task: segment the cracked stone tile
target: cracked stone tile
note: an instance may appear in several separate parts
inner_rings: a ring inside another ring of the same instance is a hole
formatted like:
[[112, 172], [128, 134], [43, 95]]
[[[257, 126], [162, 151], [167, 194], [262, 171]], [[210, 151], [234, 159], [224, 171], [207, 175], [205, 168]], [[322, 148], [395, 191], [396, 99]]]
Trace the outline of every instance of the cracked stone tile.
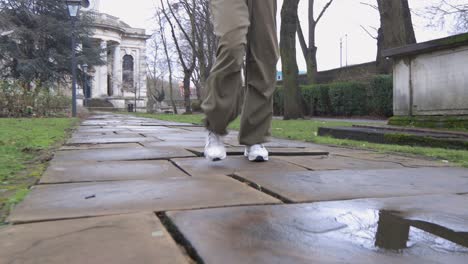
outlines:
[[316, 171], [296, 172], [236, 172], [237, 176], [254, 183], [291, 201], [300, 202], [339, 200], [362, 198], [373, 198], [386, 197], [409, 196], [431, 194], [454, 194], [468, 192], [468, 169], [458, 168], [406, 168], [404, 169], [359, 170]]
[[307, 170], [301, 167], [273, 157], [268, 162], [260, 163], [249, 162], [245, 157], [231, 156], [225, 160], [217, 162], [213, 162], [202, 158], [196, 158], [174, 159], [173, 160], [178, 166], [194, 177], [201, 177], [215, 175], [231, 175], [240, 172], [249, 171], [253, 173], [257, 173], [262, 172], [266, 173], [296, 171], [303, 171]]
[[291, 156], [283, 157], [279, 156], [278, 158], [297, 165], [302, 166], [309, 169], [318, 171], [323, 170], [335, 170], [358, 169], [362, 170], [367, 169], [382, 169], [401, 168], [405, 168], [399, 163], [395, 163], [390, 161], [378, 160], [377, 161], [367, 160], [354, 159], [354, 158], [330, 155], [328, 156], [320, 156], [316, 157], [304, 156]]
[[159, 147], [157, 148], [128, 148], [106, 149], [75, 150], [67, 151], [61, 151], [57, 152], [54, 158], [54, 161], [59, 162], [82, 161], [107, 161], [144, 160], [167, 159], [181, 157], [192, 157], [196, 155], [181, 148], [173, 147]]
[[135, 143], [112, 143], [108, 144], [89, 144], [69, 145], [65, 145], [60, 148], [61, 151], [72, 150], [79, 150], [100, 149], [106, 149], [127, 148], [142, 148], [141, 144]]
[[25, 264], [42, 263], [52, 264], [113, 263], [117, 264], [138, 263], [189, 263], [187, 257], [183, 255], [174, 241], [154, 213], [143, 213], [141, 214], [110, 216], [82, 219], [58, 221], [11, 226], [0, 229], [0, 263], [21, 263]]
[[84, 182], [101, 181], [145, 180], [151, 180], [184, 177], [189, 177], [171, 163], [167, 161], [116, 161], [94, 162], [87, 161], [83, 162], [57, 162], [53, 161], [49, 166], [43, 175], [40, 181], [41, 184], [62, 183]]
[[293, 205], [257, 206], [211, 209], [168, 213], [169, 218], [188, 241], [203, 261], [208, 264], [215, 263], [235, 264], [240, 263], [256, 264], [271, 263], [344, 263], [357, 264], [370, 263], [390, 264], [401, 263], [466, 263], [468, 252], [466, 235], [468, 230], [468, 198], [456, 195], [447, 196], [426, 196], [360, 200]]
[[25, 200], [13, 210], [8, 220], [13, 223], [23, 223], [27, 222], [62, 219], [142, 212], [158, 212], [170, 210], [177, 210], [257, 204], [270, 204], [279, 203], [279, 201], [244, 184], [222, 175], [195, 179], [190, 177], [153, 180], [142, 180], [122, 181], [41, 185], [35, 186]]
[[[319, 156], [328, 155], [328, 152], [319, 149], [309, 148], [268, 148], [269, 155], [272, 156]], [[244, 155], [245, 147], [226, 147], [226, 151], [228, 155]], [[190, 148], [186, 149], [192, 152], [201, 157], [204, 156], [204, 146], [202, 147]]]

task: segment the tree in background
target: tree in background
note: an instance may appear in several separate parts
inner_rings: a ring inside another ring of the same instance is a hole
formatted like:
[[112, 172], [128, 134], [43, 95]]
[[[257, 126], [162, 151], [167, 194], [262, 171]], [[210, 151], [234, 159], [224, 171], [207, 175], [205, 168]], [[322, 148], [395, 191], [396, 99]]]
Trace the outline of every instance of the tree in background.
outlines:
[[381, 52], [384, 50], [416, 43], [416, 39], [412, 21], [411, 12], [409, 7], [408, 0], [394, 0], [390, 1], [386, 0], [377, 0], [377, 6], [379, 11], [381, 26], [378, 32], [378, 46], [377, 65], [379, 72], [384, 73], [391, 72], [391, 64], [385, 58], [381, 56]]
[[322, 9], [316, 19], [315, 16], [315, 0], [309, 0], [308, 19], [309, 36], [308, 43], [306, 43], [302, 28], [299, 20], [298, 23], [298, 35], [303, 54], [306, 62], [307, 68], [307, 75], [308, 83], [312, 84], [316, 82], [316, 78], [318, 71], [317, 57], [316, 34], [316, 29], [318, 24], [323, 16], [334, 0], [329, 0]]
[[283, 4], [281, 12], [281, 22], [280, 45], [280, 49], [281, 55], [283, 76], [284, 96], [284, 119], [297, 119], [303, 117], [302, 99], [300, 89], [298, 85], [298, 68], [296, 54], [296, 35], [299, 23], [298, 18], [298, 6], [299, 0], [285, 0]]
[[449, 24], [453, 24], [453, 30], [458, 33], [464, 32], [468, 32], [468, 4], [466, 0], [439, 0], [437, 3], [425, 9], [424, 16], [431, 21], [430, 25], [433, 26], [443, 27]]
[[[19, 81], [25, 89], [31, 90], [33, 82], [38, 87], [48, 87], [65, 80], [71, 73], [70, 65], [71, 57], [71, 25], [70, 20], [65, 2], [61, 0], [0, 0], [0, 31], [9, 32], [0, 37], [0, 77]], [[91, 40], [90, 26], [93, 18], [83, 12], [77, 25], [76, 30], [77, 42], [81, 44], [77, 51], [78, 65], [86, 63], [90, 66], [102, 65], [100, 46]]]
[[161, 10], [157, 10], [156, 15], [157, 22], [159, 26], [159, 30], [155, 33], [159, 34], [160, 40], [160, 44], [162, 44], [158, 46], [162, 46], [165, 57], [164, 61], [167, 66], [168, 75], [169, 93], [172, 109], [173, 107], [173, 113], [176, 114], [178, 113], [177, 106], [174, 99], [173, 78], [173, 61], [170, 55], [169, 48], [170, 48], [166, 37], [165, 26], [166, 23], [164, 15], [163, 15]]

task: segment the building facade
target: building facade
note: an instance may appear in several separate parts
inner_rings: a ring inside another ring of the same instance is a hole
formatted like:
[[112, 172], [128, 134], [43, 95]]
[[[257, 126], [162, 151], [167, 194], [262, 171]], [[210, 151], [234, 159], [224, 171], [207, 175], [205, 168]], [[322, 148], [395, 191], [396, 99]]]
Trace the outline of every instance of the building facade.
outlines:
[[147, 99], [147, 87], [146, 41], [150, 36], [147, 35], [144, 29], [133, 28], [116, 17], [106, 14], [100, 12], [99, 5], [99, 0], [90, 1], [90, 5], [85, 11], [90, 13], [94, 18], [95, 22], [93, 26], [93, 38], [102, 48], [102, 58], [106, 63], [105, 65], [96, 67], [89, 69], [90, 82], [88, 84], [89, 88], [82, 94], [82, 98], [102, 100], [112, 104], [114, 108], [121, 109], [125, 109], [130, 104], [136, 105], [138, 109], [146, 109]]

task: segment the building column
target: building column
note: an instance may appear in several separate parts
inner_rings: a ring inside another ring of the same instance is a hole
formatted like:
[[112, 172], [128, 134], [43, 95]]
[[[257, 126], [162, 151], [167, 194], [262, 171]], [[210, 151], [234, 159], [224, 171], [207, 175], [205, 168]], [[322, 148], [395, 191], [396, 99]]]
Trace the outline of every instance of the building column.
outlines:
[[107, 41], [103, 40], [101, 40], [100, 46], [102, 50], [101, 57], [105, 64], [99, 67], [98, 68], [97, 75], [98, 83], [97, 81], [98, 88], [97, 86], [97, 91], [99, 91], [97, 95], [98, 97], [103, 96], [107, 96], [107, 77], [108, 73], [107, 56]]
[[121, 89], [120, 91], [122, 80], [122, 63], [121, 50], [120, 45], [116, 45], [114, 48], [113, 55], [114, 55], [113, 60], [113, 70], [112, 68], [113, 74], [112, 73], [113, 79], [113, 85], [112, 89], [115, 96], [121, 96], [122, 94]]

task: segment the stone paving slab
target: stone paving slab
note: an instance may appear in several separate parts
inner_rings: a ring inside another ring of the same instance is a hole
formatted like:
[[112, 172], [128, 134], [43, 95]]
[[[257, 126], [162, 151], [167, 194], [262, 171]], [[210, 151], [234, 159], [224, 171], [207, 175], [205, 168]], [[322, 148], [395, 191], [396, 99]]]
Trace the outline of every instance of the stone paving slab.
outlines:
[[131, 130], [120, 128], [116, 128], [104, 127], [106, 128], [98, 127], [80, 127], [74, 132], [79, 133], [110, 133], [122, 131], [129, 131]]
[[[272, 156], [319, 156], [328, 155], [328, 152], [317, 149], [311, 148], [268, 148], [269, 155]], [[245, 147], [227, 147], [226, 149], [227, 155], [244, 155]], [[194, 148], [186, 148], [190, 151], [201, 157], [204, 156], [204, 147], [198, 147]]]
[[196, 155], [181, 148], [173, 147], [160, 147], [158, 148], [129, 148], [107, 149], [76, 150], [70, 151], [61, 151], [57, 152], [53, 160], [57, 162], [82, 161], [114, 161], [123, 160], [145, 160], [166, 159], [182, 157], [192, 157]]
[[[272, 138], [270, 142], [264, 144], [265, 147], [270, 148], [304, 148], [306, 147], [319, 149], [323, 149], [323, 146], [322, 146], [315, 144], [306, 142], [294, 141], [286, 140], [282, 139]], [[223, 141], [227, 144], [234, 147], [244, 147], [243, 145], [239, 144], [237, 137], [232, 137], [234, 138], [227, 138]]]
[[263, 172], [268, 173], [294, 171], [307, 171], [304, 168], [281, 160], [275, 157], [271, 158], [269, 162], [259, 163], [254, 163], [249, 161], [243, 156], [239, 157], [233, 156], [222, 161], [216, 162], [212, 162], [203, 158], [196, 158], [174, 159], [173, 160], [178, 166], [192, 176], [196, 177], [200, 177], [216, 175], [232, 175], [237, 173], [246, 171], [258, 173]]
[[142, 145], [141, 145], [137, 143], [111, 143], [107, 144], [86, 144], [70, 145], [66, 145], [62, 146], [59, 150], [63, 151], [70, 150], [79, 150], [100, 149], [106, 149], [127, 148], [142, 148]]
[[49, 166], [43, 175], [40, 181], [41, 184], [62, 183], [82, 182], [103, 181], [141, 180], [150, 180], [183, 177], [189, 177], [184, 173], [168, 161], [128, 161], [84, 162], [57, 162], [53, 161]]
[[159, 121], [156, 121], [144, 123], [140, 124], [143, 126], [162, 126], [183, 127], [187, 127], [191, 126], [196, 127], [201, 127], [201, 125], [199, 125], [188, 123], [182, 123], [167, 121], [157, 120]]
[[141, 137], [143, 136], [135, 137], [104, 137], [100, 136], [102, 137], [94, 137], [82, 138], [78, 137], [72, 138], [66, 142], [68, 145], [79, 144], [103, 144], [124, 143], [131, 143], [146, 142], [150, 141], [152, 142], [159, 141], [159, 140], [153, 137]]
[[396, 163], [400, 163], [406, 167], [447, 167], [452, 166], [448, 162], [444, 162], [435, 160], [428, 160], [421, 158], [415, 158], [399, 155], [385, 154], [376, 152], [358, 151], [353, 151], [350, 150], [346, 151], [337, 151], [334, 155], [339, 156], [351, 157], [357, 159], [373, 161], [387, 161]]
[[186, 140], [182, 138], [180, 140], [176, 141], [171, 141], [151, 142], [141, 142], [141, 144], [145, 147], [153, 148], [166, 147], [178, 147], [186, 149], [188, 148], [199, 147], [203, 147], [205, 146], [205, 142], [200, 140], [194, 140], [192, 139]]
[[169, 212], [168, 216], [182, 234], [190, 243], [203, 261], [208, 264], [215, 263], [235, 264], [240, 263], [254, 264], [271, 263], [344, 263], [356, 264], [437, 263], [465, 263], [468, 258], [468, 248], [452, 242], [466, 243], [468, 227], [468, 198], [460, 196], [420, 196], [422, 197], [361, 200], [294, 205], [262, 206], [214, 209], [180, 212]]
[[389, 162], [381, 160], [376, 161], [355, 159], [354, 158], [328, 155], [330, 156], [320, 156], [316, 157], [304, 156], [297, 156], [277, 157], [280, 159], [306, 168], [312, 170], [320, 171], [321, 170], [335, 170], [358, 169], [384, 169], [401, 168], [405, 167], [399, 163]]
[[183, 255], [157, 217], [152, 212], [143, 214], [124, 215], [92, 218], [49, 222], [11, 226], [0, 230], [0, 263], [19, 263], [26, 264], [41, 263], [54, 264], [113, 263], [117, 264], [140, 263], [189, 263], [187, 257]]
[[162, 180], [141, 181], [124, 181], [43, 185], [35, 186], [32, 191], [24, 201], [14, 209], [8, 220], [13, 223], [19, 223], [61, 219], [119, 214], [127, 213], [191, 209], [256, 204], [267, 204], [278, 203], [279, 201], [267, 195], [257, 191], [239, 182], [224, 176], [219, 175], [216, 177], [195, 179], [191, 178], [174, 178]]
[[363, 198], [376, 198], [385, 197], [408, 196], [431, 194], [452, 194], [468, 192], [468, 169], [456, 168], [419, 168], [416, 169], [359, 170], [319, 171], [295, 172], [236, 172], [237, 176], [254, 183], [291, 201], [302, 202], [340, 200]]

